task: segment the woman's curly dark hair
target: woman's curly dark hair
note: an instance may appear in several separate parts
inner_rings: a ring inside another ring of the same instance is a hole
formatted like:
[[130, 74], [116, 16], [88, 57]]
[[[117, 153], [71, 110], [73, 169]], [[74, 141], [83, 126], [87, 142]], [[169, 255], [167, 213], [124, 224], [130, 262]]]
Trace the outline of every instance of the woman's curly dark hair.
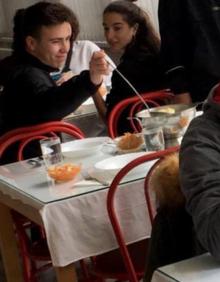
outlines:
[[149, 17], [147, 13], [145, 12], [131, 1], [117, 0], [119, 1], [114, 1], [107, 6], [104, 10], [103, 15], [110, 13], [116, 13], [120, 14], [130, 27], [134, 27], [137, 23], [138, 27], [135, 37], [132, 42], [132, 46], [138, 46], [139, 48], [146, 49], [153, 54], [158, 54], [160, 47], [160, 40], [155, 31], [153, 27]]
[[71, 24], [72, 30], [72, 35], [71, 40], [74, 41], [79, 33], [79, 24], [77, 18], [73, 12], [67, 7], [60, 3], [40, 2], [25, 9], [18, 9], [14, 17], [13, 42], [13, 48], [14, 52], [20, 55], [25, 52], [25, 38], [30, 35], [36, 38], [40, 38], [40, 31], [43, 26], [50, 26], [60, 24], [67, 22]]

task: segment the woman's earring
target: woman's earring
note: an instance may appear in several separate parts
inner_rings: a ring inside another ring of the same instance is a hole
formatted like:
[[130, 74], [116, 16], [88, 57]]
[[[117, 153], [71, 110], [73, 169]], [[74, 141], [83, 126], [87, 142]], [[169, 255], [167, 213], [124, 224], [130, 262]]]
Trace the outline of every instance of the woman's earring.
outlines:
[[134, 32], [132, 36], [132, 41], [134, 42], [136, 38], [136, 32]]

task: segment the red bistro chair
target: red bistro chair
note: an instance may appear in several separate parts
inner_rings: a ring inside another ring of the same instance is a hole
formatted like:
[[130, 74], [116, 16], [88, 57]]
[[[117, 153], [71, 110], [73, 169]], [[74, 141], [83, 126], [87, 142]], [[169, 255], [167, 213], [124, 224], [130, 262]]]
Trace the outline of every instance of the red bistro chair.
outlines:
[[56, 133], [64, 133], [68, 134], [77, 139], [81, 139], [85, 137], [83, 133], [79, 128], [72, 124], [62, 121], [53, 121], [51, 122], [47, 122], [36, 125], [18, 128], [12, 130], [6, 133], [0, 137], [0, 158], [10, 145], [15, 144], [13, 143], [19, 142], [19, 146], [17, 156], [17, 161], [23, 160], [23, 151], [26, 146], [31, 142], [38, 139], [39, 140], [47, 137], [56, 135]]
[[[135, 96], [134, 97], [130, 97], [119, 102], [112, 110], [109, 115], [107, 123], [108, 129], [108, 133], [111, 138], [115, 138], [119, 135], [118, 134], [117, 126], [119, 118], [123, 111], [128, 107], [130, 107], [130, 112], [128, 118], [130, 119], [131, 125], [131, 126], [135, 132], [137, 130], [133, 120], [132, 117], [134, 117], [136, 113], [142, 109], [144, 105], [143, 104], [139, 97]], [[150, 107], [155, 106], [159, 106], [166, 103], [174, 96], [167, 90], [160, 90], [158, 91], [150, 92], [142, 94], [141, 95], [145, 101]]]
[[[148, 173], [144, 183], [147, 207], [147, 210], [149, 214], [151, 224], [152, 224], [156, 212], [155, 203], [151, 198], [149, 183], [151, 175], [159, 163], [166, 156], [171, 153], [179, 151], [179, 146], [165, 150], [160, 151], [142, 156], [132, 161], [119, 171], [112, 182], [109, 189], [107, 197], [107, 207], [108, 213], [114, 232], [116, 239], [118, 243], [121, 257], [118, 259], [118, 252], [115, 256], [114, 252], [106, 254], [101, 255], [96, 258], [97, 262], [95, 261], [96, 266], [95, 270], [95, 274], [104, 279], [111, 278], [118, 279], [116, 280], [121, 281], [128, 280], [132, 282], [136, 282], [143, 278], [144, 272], [145, 270], [146, 258], [143, 254], [148, 246], [149, 239], [139, 242], [135, 243], [131, 249], [130, 246], [132, 245], [127, 246], [125, 242], [123, 231], [120, 224], [115, 207], [115, 198], [116, 192], [119, 187], [119, 183], [124, 177], [130, 171], [137, 166], [146, 162], [154, 160], [159, 159], [152, 167]], [[118, 261], [122, 260], [124, 264], [120, 270], [118, 266], [117, 273], [115, 270], [111, 270], [112, 262], [107, 260], [105, 256], [110, 257]], [[105, 264], [101, 264], [101, 259], [108, 263], [109, 261], [109, 265], [105, 265], [103, 270], [101, 267]]]
[[[51, 261], [50, 255], [44, 234], [44, 230], [39, 226], [29, 220], [25, 217], [18, 213], [12, 210], [12, 215], [15, 227], [16, 234], [18, 239], [18, 244], [22, 260], [23, 267], [24, 281], [27, 282], [37, 282], [37, 275], [42, 271], [47, 269], [52, 266]], [[85, 138], [81, 130], [74, 125], [66, 122], [60, 121], [54, 121], [26, 127], [17, 128], [6, 133], [0, 137], [0, 158], [6, 150], [10, 150], [10, 145], [15, 143], [19, 143], [18, 147], [17, 160], [19, 161], [23, 160], [23, 151], [26, 146], [31, 142], [35, 140], [39, 140], [47, 137], [56, 135], [56, 133], [65, 133], [77, 139]], [[32, 242], [28, 234], [33, 226], [37, 231], [38, 229], [40, 234], [39, 238]], [[84, 269], [84, 263], [82, 260], [81, 265]]]

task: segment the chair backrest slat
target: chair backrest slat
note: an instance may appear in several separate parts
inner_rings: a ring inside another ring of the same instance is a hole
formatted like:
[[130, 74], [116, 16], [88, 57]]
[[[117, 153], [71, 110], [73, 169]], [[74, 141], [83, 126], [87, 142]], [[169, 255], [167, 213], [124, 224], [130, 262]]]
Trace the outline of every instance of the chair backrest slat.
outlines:
[[[114, 178], [110, 186], [107, 197], [107, 207], [108, 213], [114, 232], [117, 241], [119, 246], [122, 257], [128, 273], [129, 273], [129, 277], [131, 282], [137, 282], [138, 278], [131, 258], [127, 247], [125, 241], [123, 232], [115, 208], [115, 200], [116, 192], [122, 179], [134, 168], [139, 165], [153, 160], [162, 159], [169, 154], [179, 151], [179, 145], [165, 150], [156, 152], [144, 155], [133, 160], [121, 169]], [[149, 182], [150, 176], [155, 168], [158, 164], [158, 161], [152, 167], [148, 173], [147, 178], [146, 176], [144, 185], [145, 187], [146, 203], [151, 223], [152, 224], [155, 215], [153, 211], [152, 202], [150, 198], [149, 191]]]
[[[135, 109], [139, 109], [141, 103], [142, 103], [139, 98], [140, 97], [134, 96], [135, 97], [130, 97], [119, 102], [112, 110], [109, 115], [107, 123], [108, 129], [108, 133], [111, 138], [114, 138], [118, 136], [118, 131], [117, 127], [120, 116], [125, 109], [129, 107], [130, 111], [129, 116], [131, 124], [131, 129], [132, 127], [135, 132], [136, 128], [135, 125], [131, 118], [132, 117], [134, 116], [136, 112]], [[161, 105], [161, 103], [165, 103], [173, 97], [173, 95], [165, 89], [166, 90], [162, 90], [141, 94], [144, 100], [151, 105]], [[131, 107], [134, 105], [135, 103], [135, 107]]]
[[56, 133], [65, 133], [72, 136], [77, 139], [81, 139], [85, 137], [83, 133], [79, 128], [72, 124], [66, 122], [60, 121], [54, 121], [50, 122], [46, 122], [41, 124], [25, 127], [18, 128], [10, 131], [6, 133], [2, 136], [0, 138], [0, 158], [1, 158], [3, 154], [8, 148], [8, 147], [17, 142], [21, 142], [20, 143], [18, 151], [18, 160], [22, 160], [23, 158], [22, 153], [24, 149], [27, 144], [34, 140], [41, 139], [42, 139], [49, 135], [52, 136]]

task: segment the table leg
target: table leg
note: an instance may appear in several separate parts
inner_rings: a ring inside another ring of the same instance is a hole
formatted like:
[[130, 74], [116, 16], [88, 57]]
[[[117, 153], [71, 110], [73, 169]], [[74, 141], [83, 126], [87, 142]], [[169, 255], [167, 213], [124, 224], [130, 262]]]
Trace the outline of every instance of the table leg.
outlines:
[[18, 251], [12, 218], [11, 216], [10, 209], [6, 206], [1, 203], [0, 204], [0, 248], [1, 250], [4, 267], [6, 274], [7, 282], [24, 282], [21, 268], [21, 264]]
[[55, 267], [55, 268], [57, 279], [58, 282], [77, 282], [77, 276], [74, 264], [73, 263], [63, 267]]

